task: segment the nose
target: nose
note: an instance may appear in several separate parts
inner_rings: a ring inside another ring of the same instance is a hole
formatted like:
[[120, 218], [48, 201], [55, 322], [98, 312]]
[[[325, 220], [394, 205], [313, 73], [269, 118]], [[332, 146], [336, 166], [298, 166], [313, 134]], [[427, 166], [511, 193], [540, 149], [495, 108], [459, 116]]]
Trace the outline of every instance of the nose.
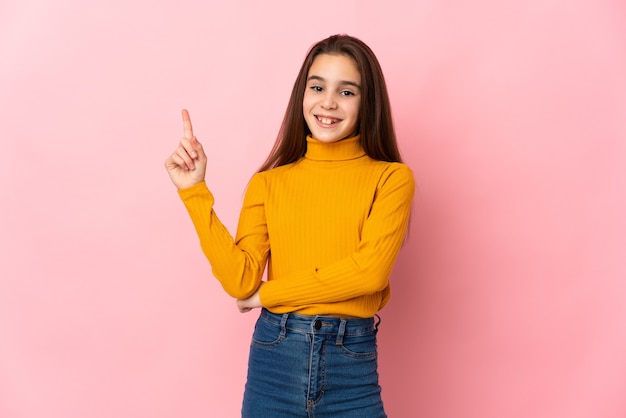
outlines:
[[322, 99], [320, 104], [322, 108], [327, 109], [334, 109], [338, 106], [337, 105], [335, 98], [332, 92], [328, 91], [324, 96]]

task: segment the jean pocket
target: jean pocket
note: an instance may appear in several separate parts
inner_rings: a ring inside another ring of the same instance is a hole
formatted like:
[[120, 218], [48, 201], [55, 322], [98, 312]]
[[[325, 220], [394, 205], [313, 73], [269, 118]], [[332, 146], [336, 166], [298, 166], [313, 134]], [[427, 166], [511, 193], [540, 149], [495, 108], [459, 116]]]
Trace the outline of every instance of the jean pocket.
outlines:
[[375, 358], [377, 355], [377, 350], [376, 333], [366, 333], [368, 334], [349, 336], [344, 336], [343, 341], [339, 345], [340, 352], [344, 355], [351, 358]]
[[278, 345], [283, 340], [283, 336], [281, 334], [281, 329], [280, 325], [272, 323], [260, 317], [256, 322], [252, 338], [252, 344], [261, 347], [273, 347]]

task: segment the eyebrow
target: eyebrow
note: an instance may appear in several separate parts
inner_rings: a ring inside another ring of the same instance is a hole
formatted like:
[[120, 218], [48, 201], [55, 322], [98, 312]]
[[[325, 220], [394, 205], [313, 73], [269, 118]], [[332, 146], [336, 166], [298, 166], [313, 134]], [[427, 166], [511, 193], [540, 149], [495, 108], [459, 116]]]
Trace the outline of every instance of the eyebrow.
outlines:
[[[353, 81], [343, 80], [338, 83], [341, 85], [348, 85], [353, 86], [359, 89], [361, 88], [359, 84]], [[322, 82], [326, 82], [326, 80], [322, 77], [314, 75], [308, 77], [307, 82], [313, 80], [321, 81]]]

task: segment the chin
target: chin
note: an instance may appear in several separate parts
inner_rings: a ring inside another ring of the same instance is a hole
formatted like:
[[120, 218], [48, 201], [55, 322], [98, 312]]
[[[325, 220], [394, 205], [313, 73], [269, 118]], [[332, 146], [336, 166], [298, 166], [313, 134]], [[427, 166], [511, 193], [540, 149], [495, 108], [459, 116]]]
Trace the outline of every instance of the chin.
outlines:
[[327, 143], [331, 143], [338, 142], [342, 140], [347, 138], [348, 137], [338, 136], [331, 137], [325, 136], [314, 136], [312, 137], [321, 142]]

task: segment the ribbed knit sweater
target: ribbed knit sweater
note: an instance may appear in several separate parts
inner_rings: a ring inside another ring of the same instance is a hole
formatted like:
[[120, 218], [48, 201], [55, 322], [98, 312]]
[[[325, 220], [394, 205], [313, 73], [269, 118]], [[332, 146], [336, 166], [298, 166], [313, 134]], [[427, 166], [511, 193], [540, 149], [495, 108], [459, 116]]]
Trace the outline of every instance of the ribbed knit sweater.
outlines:
[[358, 136], [333, 143], [324, 143], [308, 137], [306, 155], [296, 162], [255, 174], [250, 181], [245, 195], [235, 240], [219, 220], [213, 208], [214, 198], [204, 182], [178, 192], [192, 219], [204, 253], [211, 264], [213, 273], [228, 294], [236, 298], [245, 298], [253, 294], [261, 283], [266, 264], [268, 268], [267, 281], [261, 286], [260, 295], [262, 306], [275, 313], [295, 312], [307, 315], [330, 315], [344, 317], [370, 317], [383, 307], [390, 298], [389, 276], [406, 234], [414, 189], [413, 174], [406, 165], [375, 160], [365, 155]]

